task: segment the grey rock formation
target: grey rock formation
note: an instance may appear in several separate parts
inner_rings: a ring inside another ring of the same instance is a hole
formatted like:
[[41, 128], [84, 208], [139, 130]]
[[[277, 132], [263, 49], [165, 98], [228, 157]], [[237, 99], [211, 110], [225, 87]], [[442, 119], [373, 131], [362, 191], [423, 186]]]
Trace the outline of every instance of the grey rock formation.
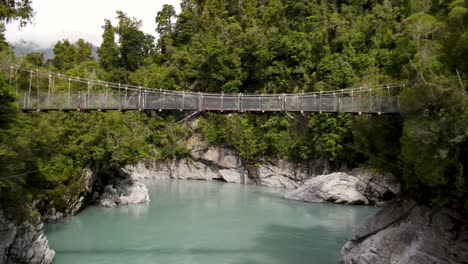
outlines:
[[241, 172], [234, 170], [225, 169], [223, 170], [219, 170], [219, 174], [223, 180], [224, 179], [226, 182], [233, 183], [242, 183], [243, 176]]
[[456, 211], [444, 208], [440, 209], [435, 209], [424, 206], [419, 206], [414, 203], [408, 202], [401, 206], [396, 202], [390, 202], [376, 214], [357, 227], [354, 232], [353, 239], [346, 244], [341, 251], [343, 264], [367, 263], [384, 264], [421, 264], [434, 263], [455, 264], [468, 263], [468, 232], [465, 220]]
[[129, 165], [125, 166], [122, 170], [127, 174], [131, 175], [132, 179], [138, 180], [143, 179], [170, 179], [171, 175], [170, 166], [161, 162], [153, 160], [145, 160], [135, 165]]
[[370, 171], [371, 170], [358, 169], [354, 169], [350, 174], [354, 176], [359, 180], [356, 187], [357, 191], [361, 193], [369, 200], [370, 204], [380, 205], [386, 201], [392, 200], [399, 191], [400, 190], [400, 186], [395, 177], [391, 174], [387, 173], [383, 173], [383, 174]]
[[297, 164], [288, 161], [282, 160], [278, 160], [275, 164], [269, 163], [261, 164], [258, 168], [256, 173], [258, 181], [257, 182], [259, 185], [264, 186], [278, 188], [294, 189], [300, 186], [302, 182], [310, 176]]
[[356, 189], [359, 181], [356, 177], [345, 173], [339, 172], [326, 175], [321, 175], [311, 179], [306, 182], [299, 188], [285, 195], [285, 198], [302, 201], [319, 203], [324, 202], [330, 202], [342, 204], [369, 204], [368, 199]]
[[136, 204], [148, 202], [150, 201], [148, 193], [148, 190], [144, 184], [140, 182], [130, 178], [114, 178], [112, 183], [104, 187], [103, 193], [96, 199], [95, 203], [100, 206], [105, 207], [114, 207], [118, 205]]
[[355, 170], [350, 174], [339, 172], [326, 175], [321, 175], [310, 179], [297, 189], [285, 195], [285, 198], [302, 201], [319, 203], [324, 202], [330, 202], [342, 204], [372, 204], [379, 205], [392, 199], [399, 190], [399, 186], [391, 175], [382, 175], [374, 174], [364, 170]]
[[179, 160], [177, 161], [173, 161], [170, 167], [171, 174], [171, 178], [178, 179], [204, 180], [222, 179], [215, 167], [209, 166], [204, 163], [200, 162], [185, 160]]
[[48, 207], [41, 217], [42, 221], [46, 222], [51, 222], [56, 221], [64, 217], [74, 215], [84, 208], [87, 204], [86, 197], [91, 193], [93, 184], [96, 178], [97, 174], [97, 168], [93, 168], [88, 164], [82, 171], [80, 178], [77, 180], [80, 184], [73, 184], [74, 188], [68, 188], [66, 194], [65, 192], [61, 198], [66, 206], [65, 207], [65, 211], [62, 212], [57, 210], [52, 206]]
[[169, 162], [160, 162], [152, 160], [146, 160], [132, 166], [125, 166], [124, 171], [139, 179], [179, 179], [202, 180], [220, 180], [232, 183], [255, 184], [268, 187], [293, 189], [299, 186], [316, 171], [325, 170], [329, 166], [324, 163], [320, 165], [314, 164], [297, 164], [284, 160], [280, 160], [274, 163], [264, 163], [254, 168], [247, 169], [235, 151], [227, 148], [209, 146], [202, 142], [199, 136], [193, 136], [188, 143], [188, 147], [191, 151], [192, 159], [176, 160]]
[[20, 264], [24, 263], [33, 264], [48, 264], [52, 263], [55, 253], [54, 251], [49, 248], [48, 242], [45, 236], [43, 228], [44, 226], [42, 222], [34, 225], [29, 223], [16, 224], [5, 219], [2, 212], [0, 210], [0, 263], [11, 264]]

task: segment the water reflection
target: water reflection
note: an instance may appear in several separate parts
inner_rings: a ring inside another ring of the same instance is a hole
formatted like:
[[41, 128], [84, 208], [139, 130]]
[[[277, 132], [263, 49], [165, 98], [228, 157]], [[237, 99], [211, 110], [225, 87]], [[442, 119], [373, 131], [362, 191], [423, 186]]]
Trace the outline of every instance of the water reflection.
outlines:
[[128, 214], [134, 217], [137, 217], [142, 216], [148, 214], [148, 212], [150, 208], [149, 203], [145, 203], [141, 204], [133, 205], [121, 206], [117, 207], [118, 212], [122, 214]]

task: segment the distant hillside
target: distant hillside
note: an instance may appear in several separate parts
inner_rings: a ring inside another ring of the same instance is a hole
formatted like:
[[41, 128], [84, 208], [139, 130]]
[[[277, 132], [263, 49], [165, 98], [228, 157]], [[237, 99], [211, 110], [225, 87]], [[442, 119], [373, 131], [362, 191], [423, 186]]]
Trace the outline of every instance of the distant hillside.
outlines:
[[53, 46], [52, 46], [45, 48], [34, 42], [18, 42], [20, 43], [15, 43], [11, 44], [13, 47], [15, 54], [19, 57], [23, 57], [27, 54], [31, 53], [32, 52], [41, 52], [44, 54], [44, 58], [47, 60], [48, 59], [52, 59], [54, 56], [53, 50]]
[[[17, 57], [23, 57], [28, 54], [32, 52], [42, 52], [44, 55], [44, 59], [46, 60], [54, 58], [53, 48], [53, 44], [49, 47], [42, 47], [38, 44], [34, 42], [18, 42], [20, 43], [15, 43], [11, 44], [15, 53]], [[97, 47], [93, 45], [92, 48], [93, 48], [93, 52], [92, 54], [94, 58], [98, 59], [99, 57], [97, 53]]]

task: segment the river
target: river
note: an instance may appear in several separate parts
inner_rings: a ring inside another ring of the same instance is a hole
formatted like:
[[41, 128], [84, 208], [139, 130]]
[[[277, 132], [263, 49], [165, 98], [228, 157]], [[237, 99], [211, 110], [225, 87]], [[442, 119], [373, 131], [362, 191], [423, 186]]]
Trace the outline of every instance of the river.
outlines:
[[315, 263], [319, 264], [338, 263], [340, 249], [350, 237], [352, 229], [366, 217], [375, 212], [376, 208], [361, 206], [344, 206], [328, 204], [312, 204], [282, 199], [282, 191], [262, 187], [199, 181], [146, 181], [151, 200], [150, 204], [125, 206], [114, 208], [89, 207], [80, 214], [46, 226], [46, 233], [52, 248], [56, 251], [55, 264], [116, 264], [120, 263], [145, 264], [155, 263], [166, 264], [253, 264]]

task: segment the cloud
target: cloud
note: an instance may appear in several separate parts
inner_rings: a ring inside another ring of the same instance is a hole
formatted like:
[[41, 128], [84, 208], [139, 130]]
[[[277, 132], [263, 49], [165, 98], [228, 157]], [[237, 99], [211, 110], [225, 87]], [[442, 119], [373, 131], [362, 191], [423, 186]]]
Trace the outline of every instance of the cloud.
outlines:
[[97, 46], [99, 46], [102, 40], [102, 26], [104, 23], [104, 19], [110, 19], [115, 23], [116, 11], [120, 10], [126, 13], [131, 17], [135, 17], [143, 21], [142, 30], [146, 33], [155, 35], [155, 19], [157, 12], [161, 10], [164, 4], [170, 4], [176, 7], [177, 12], [180, 10], [180, 0], [82, 0], [78, 1], [66, 0], [33, 0], [33, 5], [36, 15], [33, 24], [21, 29], [18, 28], [18, 24], [14, 23], [7, 25], [6, 38], [11, 43], [16, 43], [22, 41], [38, 43], [42, 47], [49, 47], [61, 39], [68, 39], [75, 42], [78, 38], [83, 38]]

